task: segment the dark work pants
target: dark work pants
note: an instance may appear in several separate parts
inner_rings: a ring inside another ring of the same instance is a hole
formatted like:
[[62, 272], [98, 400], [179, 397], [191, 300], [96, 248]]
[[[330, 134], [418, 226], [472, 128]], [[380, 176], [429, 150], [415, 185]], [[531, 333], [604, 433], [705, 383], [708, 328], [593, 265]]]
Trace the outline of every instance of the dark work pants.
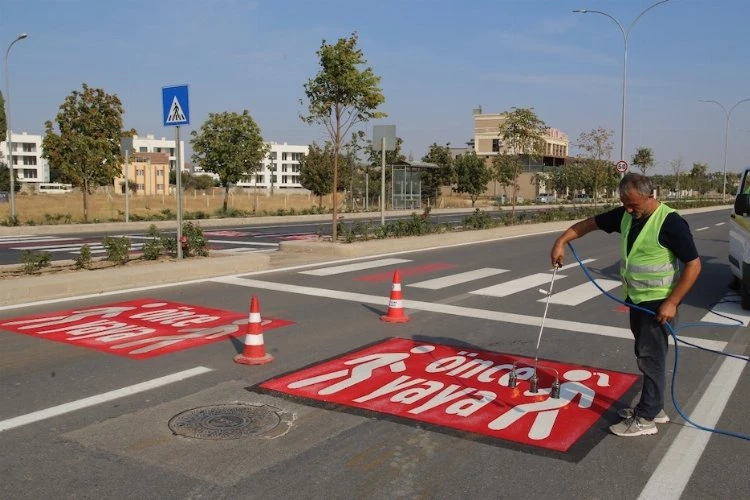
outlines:
[[[663, 409], [664, 405], [666, 389], [666, 363], [669, 333], [668, 329], [657, 322], [654, 315], [630, 306], [630, 327], [635, 339], [634, 350], [638, 367], [642, 374], [642, 387], [640, 400], [635, 408], [635, 413], [644, 418], [651, 420]], [[638, 304], [638, 307], [642, 307], [655, 312], [658, 308], [662, 301], [651, 301]], [[677, 317], [669, 323], [675, 328]]]

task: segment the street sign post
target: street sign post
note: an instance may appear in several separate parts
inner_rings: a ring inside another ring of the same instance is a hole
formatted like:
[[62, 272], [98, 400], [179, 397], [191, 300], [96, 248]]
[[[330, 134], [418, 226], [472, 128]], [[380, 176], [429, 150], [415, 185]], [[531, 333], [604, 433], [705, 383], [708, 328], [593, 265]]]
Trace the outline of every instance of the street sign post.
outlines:
[[628, 168], [628, 164], [626, 161], [622, 160], [616, 163], [616, 170], [620, 173], [624, 173], [626, 172]]
[[179, 134], [181, 125], [189, 125], [190, 122], [188, 90], [188, 85], [162, 87], [162, 96], [163, 126], [175, 126], [176, 167], [175, 165], [177, 212], [177, 230], [176, 234], [177, 242], [177, 257], [179, 261], [183, 256], [182, 241], [182, 198], [181, 167], [180, 136]]

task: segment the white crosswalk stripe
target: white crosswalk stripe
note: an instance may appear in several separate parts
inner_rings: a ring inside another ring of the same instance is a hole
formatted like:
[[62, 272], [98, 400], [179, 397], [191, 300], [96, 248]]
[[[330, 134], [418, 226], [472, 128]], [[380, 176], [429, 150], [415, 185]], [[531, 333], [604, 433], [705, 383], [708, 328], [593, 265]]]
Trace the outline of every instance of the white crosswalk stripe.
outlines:
[[492, 276], [508, 272], [506, 269], [488, 268], [483, 268], [474, 270], [419, 282], [407, 285], [411, 287], [436, 290]]
[[747, 327], [750, 323], [750, 311], [742, 309], [739, 295], [735, 292], [730, 292], [721, 299], [700, 321], [723, 324], [732, 326], [735, 325], [739, 326], [737, 322], [741, 322], [743, 326]]
[[50, 243], [68, 241], [80, 241], [80, 238], [74, 237], [38, 236], [27, 235], [29, 236], [10, 236], [0, 237], [0, 245], [5, 245], [43, 242]]
[[302, 274], [317, 276], [328, 276], [362, 270], [399, 264], [406, 263], [411, 261], [407, 259], [390, 258], [386, 259], [382, 259], [336, 266], [326, 267], [313, 270], [299, 272]]
[[[600, 290], [590, 281], [586, 282], [561, 292], [554, 293], [549, 299], [550, 303], [559, 305], [576, 306], [588, 300], [590, 300], [602, 294]], [[620, 281], [604, 279], [595, 279], [596, 283], [605, 291], [609, 291], [622, 285]], [[538, 301], [540, 302], [546, 302], [546, 297]]]
[[[494, 280], [496, 284], [468, 291], [468, 294], [491, 297], [506, 297], [534, 289], [534, 301], [543, 302], [547, 300], [546, 293], [553, 276], [552, 269], [548, 272], [531, 274], [506, 281], [499, 281], [499, 276], [511, 271], [507, 269], [486, 267], [446, 275], [412, 283], [403, 283], [406, 287], [430, 290], [439, 290], [480, 280]], [[559, 271], [571, 270], [577, 277], [568, 281], [578, 281], [570, 287], [560, 290], [557, 286], [560, 280], [568, 278], [568, 274], [564, 275], [558, 273], [555, 277], [555, 289], [559, 290], [549, 297], [550, 303], [563, 306], [577, 306], [601, 296], [602, 292], [592, 283], [576, 272], [580, 264], [576, 262], [559, 267]], [[373, 268], [406, 263], [411, 261], [406, 259], [387, 258], [348, 264], [331, 266], [299, 272], [303, 274], [321, 277], [367, 270]], [[597, 278], [596, 283], [604, 290], [608, 292], [621, 286], [621, 282], [616, 280]], [[586, 259], [583, 263], [587, 264], [597, 259]], [[543, 298], [538, 298], [537, 289], [543, 294]]]
[[[552, 277], [552, 273], [536, 273], [531, 275], [509, 281], [470, 292], [471, 294], [495, 297], [505, 297], [519, 292], [538, 287], [541, 285], [550, 283]], [[556, 282], [567, 277], [566, 275], [557, 274], [556, 278]]]

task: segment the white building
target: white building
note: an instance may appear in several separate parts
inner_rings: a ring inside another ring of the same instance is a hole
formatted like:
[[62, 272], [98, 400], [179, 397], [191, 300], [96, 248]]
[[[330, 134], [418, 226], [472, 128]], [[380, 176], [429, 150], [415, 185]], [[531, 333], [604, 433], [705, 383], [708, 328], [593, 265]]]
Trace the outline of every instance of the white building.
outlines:
[[[21, 183], [26, 184], [37, 183], [48, 183], [50, 180], [49, 166], [47, 160], [42, 158], [42, 136], [23, 132], [21, 134], [13, 133], [11, 137], [12, 147], [12, 166], [17, 174], [17, 180]], [[0, 151], [2, 151], [3, 161], [7, 163], [8, 151], [7, 140], [0, 142]]]
[[262, 167], [257, 173], [247, 176], [237, 183], [237, 187], [249, 188], [256, 187], [270, 189], [273, 181], [273, 187], [283, 189], [302, 189], [300, 182], [300, 167], [299, 162], [308, 152], [308, 146], [290, 145], [286, 143], [280, 144], [273, 142], [269, 142], [270, 148], [270, 155], [263, 159]]
[[[168, 154], [170, 171], [174, 171], [177, 160], [176, 153], [175, 140], [166, 138], [156, 139], [153, 134], [149, 134], [144, 137], [138, 136], [126, 137], [121, 139], [121, 146], [123, 153], [128, 150], [131, 155], [135, 153], [164, 153]], [[185, 171], [185, 158], [184, 149], [185, 143], [183, 139], [180, 142], [180, 171]]]

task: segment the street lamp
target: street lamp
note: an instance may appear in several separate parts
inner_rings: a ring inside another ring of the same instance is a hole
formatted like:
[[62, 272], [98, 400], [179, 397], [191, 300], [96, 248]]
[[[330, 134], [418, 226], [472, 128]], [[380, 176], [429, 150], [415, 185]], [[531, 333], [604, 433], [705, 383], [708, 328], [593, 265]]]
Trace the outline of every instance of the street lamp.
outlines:
[[727, 111], [724, 105], [714, 100], [698, 100], [700, 102], [717, 104], [724, 112], [726, 121], [725, 124], [724, 164], [723, 173], [723, 182], [722, 201], [726, 203], [726, 177], [727, 159], [729, 126], [731, 114], [738, 105], [744, 102], [750, 101], [750, 97], [737, 102]]
[[5, 97], [6, 115], [7, 131], [8, 165], [10, 181], [10, 194], [11, 224], [15, 223], [16, 212], [15, 197], [15, 188], [14, 171], [12, 157], [12, 135], [11, 122], [10, 97], [8, 71], [8, 58], [10, 50], [15, 43], [28, 37], [27, 33], [21, 33], [11, 42], [6, 51], [4, 62], [5, 88]]
[[661, 0], [642, 11], [631, 23], [626, 31], [619, 21], [609, 14], [598, 10], [578, 9], [572, 11], [575, 13], [593, 13], [603, 15], [612, 20], [618, 27], [623, 35], [624, 45], [623, 70], [622, 97], [621, 124], [620, 147], [620, 160], [625, 161], [625, 131], [626, 97], [627, 75], [627, 54], [628, 40], [631, 30], [637, 21], [648, 11], [661, 4], [665, 3], [670, 0]]

